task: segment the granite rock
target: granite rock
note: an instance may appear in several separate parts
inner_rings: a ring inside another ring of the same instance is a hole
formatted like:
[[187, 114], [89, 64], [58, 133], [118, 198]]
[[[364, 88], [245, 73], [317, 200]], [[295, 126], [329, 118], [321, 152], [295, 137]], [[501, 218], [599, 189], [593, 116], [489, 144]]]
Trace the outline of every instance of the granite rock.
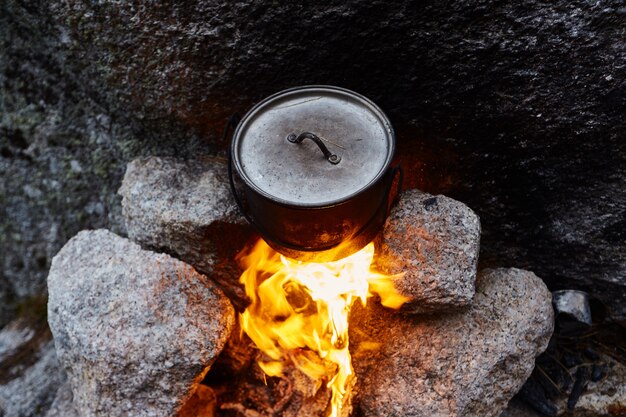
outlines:
[[424, 417], [498, 416], [532, 372], [535, 358], [546, 348], [553, 330], [554, 315], [551, 304], [551, 295], [541, 280], [531, 272], [515, 269], [485, 270], [479, 275], [475, 299], [471, 306], [453, 313], [427, 317], [403, 315], [387, 310], [376, 304], [364, 308], [356, 307], [351, 318], [350, 329], [351, 350], [357, 378], [359, 415], [383, 417], [399, 416]]
[[48, 280], [49, 299], [48, 317], [59, 359], [67, 371], [73, 395], [73, 403], [80, 416], [170, 416], [177, 412], [191, 395], [226, 342], [234, 325], [234, 311], [229, 301], [211, 281], [188, 265], [167, 255], [142, 250], [139, 246], [106, 230], [82, 231], [67, 243], [53, 261]]
[[132, 161], [128, 165], [119, 193], [122, 197], [122, 210], [129, 238], [145, 247], [167, 252], [188, 263], [217, 282], [232, 300], [244, 301], [245, 292], [238, 282], [240, 272], [234, 261], [235, 256], [243, 247], [252, 232], [239, 212], [229, 186], [226, 161], [216, 158], [185, 160], [170, 158], [151, 157]]
[[417, 312], [431, 312], [464, 306], [469, 304], [474, 296], [476, 273], [480, 244], [480, 220], [473, 211], [462, 203], [442, 195], [435, 196], [413, 189], [404, 192], [396, 205], [392, 210], [384, 226], [382, 242], [377, 263], [382, 272], [393, 274], [404, 274], [395, 282], [396, 290], [412, 299], [403, 308], [408, 311]]
[[11, 322], [0, 331], [0, 414], [9, 417], [43, 417], [45, 412], [53, 401], [59, 385], [65, 381], [66, 377], [57, 359], [54, 344], [51, 339], [49, 331], [45, 325], [37, 325], [31, 321], [20, 318]]
[[80, 417], [73, 404], [73, 395], [69, 381], [67, 381], [58, 388], [53, 402], [44, 417]]
[[207, 153], [210, 147], [206, 141], [192, 135], [183, 136], [172, 124], [156, 133], [137, 128], [127, 113], [115, 111], [99, 99], [110, 92], [85, 70], [85, 63], [69, 52], [68, 47], [73, 41], [68, 32], [55, 23], [47, 1], [8, 0], [0, 2], [0, 42], [3, 46], [0, 61], [0, 327], [15, 317], [20, 303], [32, 297], [46, 295], [46, 279], [52, 258], [70, 238], [81, 230], [106, 227], [119, 234], [125, 233], [117, 191], [127, 162], [135, 158], [154, 154], [184, 157]]

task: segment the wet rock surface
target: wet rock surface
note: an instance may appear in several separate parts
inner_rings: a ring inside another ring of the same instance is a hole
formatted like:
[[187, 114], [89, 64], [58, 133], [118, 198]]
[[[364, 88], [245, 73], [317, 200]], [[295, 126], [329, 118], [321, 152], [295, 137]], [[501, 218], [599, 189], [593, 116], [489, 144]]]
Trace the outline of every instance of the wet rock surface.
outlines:
[[402, 308], [407, 311], [418, 312], [431, 312], [465, 306], [471, 303], [475, 288], [476, 270], [480, 245], [480, 221], [473, 211], [462, 203], [442, 195], [435, 196], [416, 190], [408, 190], [403, 193], [398, 203], [392, 210], [384, 226], [382, 241], [377, 264], [382, 271], [389, 274], [404, 274], [395, 282], [396, 290], [412, 299]]
[[229, 301], [213, 283], [190, 266], [167, 255], [142, 250], [139, 246], [106, 230], [82, 231], [65, 245], [53, 261], [48, 280], [49, 297], [48, 318], [60, 361], [67, 371], [73, 394], [73, 403], [80, 416], [104, 415], [113, 416], [170, 416], [177, 412], [192, 394], [195, 387], [223, 347], [234, 325], [234, 311]]
[[453, 313], [429, 317], [401, 315], [372, 303], [366, 310], [354, 308], [350, 325], [350, 345], [358, 381], [358, 405], [360, 416], [498, 416], [531, 373], [535, 359], [546, 347], [553, 330], [553, 313], [550, 293], [540, 279], [531, 272], [511, 268], [482, 271], [478, 279], [476, 296], [471, 306]]
[[128, 164], [119, 193], [122, 197], [122, 210], [129, 238], [145, 247], [167, 252], [188, 263], [217, 282], [230, 298], [244, 304], [245, 294], [238, 282], [240, 272], [234, 260], [236, 254], [242, 249], [252, 230], [240, 214], [230, 191], [226, 161], [218, 158], [206, 158], [186, 161], [172, 158], [151, 157], [132, 161]]

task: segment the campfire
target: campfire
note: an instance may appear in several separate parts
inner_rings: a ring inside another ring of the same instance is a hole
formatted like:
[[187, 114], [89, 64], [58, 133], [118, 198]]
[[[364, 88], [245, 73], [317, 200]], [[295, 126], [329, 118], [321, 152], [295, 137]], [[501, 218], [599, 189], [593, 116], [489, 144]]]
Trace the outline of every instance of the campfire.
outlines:
[[105, 230], [83, 231], [69, 241], [54, 260], [49, 277], [49, 319], [59, 357], [69, 376], [58, 406], [77, 411], [57, 415], [152, 415], [178, 417], [323, 417], [330, 416], [389, 417], [414, 413], [419, 416], [497, 417], [531, 373], [535, 357], [545, 349], [552, 330], [551, 294], [533, 273], [509, 268], [476, 272], [480, 227], [477, 216], [459, 201], [414, 190], [404, 191], [376, 239], [351, 255], [327, 262], [298, 261], [280, 254], [258, 237], [239, 214], [228, 184], [226, 162], [214, 159], [190, 161], [154, 157], [133, 161], [128, 167], [121, 192], [129, 236], [144, 247], [159, 248], [155, 252]]
[[531, 373], [535, 357], [546, 348], [554, 324], [550, 292], [535, 274], [513, 268], [477, 271], [481, 223], [473, 211], [458, 201], [412, 189], [401, 193], [402, 171], [392, 166], [395, 134], [384, 114], [371, 101], [346, 90], [321, 85], [284, 91], [255, 106], [236, 127], [228, 160], [209, 158], [187, 161], [153, 157], [130, 162], [120, 191], [129, 239], [104, 230], [83, 231], [67, 243], [52, 263], [48, 284], [50, 295], [48, 313], [58, 355], [68, 374], [64, 406], [82, 416], [247, 417], [379, 417], [414, 416], [497, 417]]
[[[383, 305], [397, 309], [409, 299], [394, 290], [393, 277], [371, 271], [375, 245], [369, 241], [380, 229], [388, 211], [391, 188], [397, 169], [390, 169], [395, 143], [395, 135], [387, 118], [374, 103], [352, 91], [332, 86], [306, 86], [283, 91], [264, 100], [247, 113], [239, 123], [233, 137], [230, 153], [229, 177], [232, 193], [243, 215], [269, 243], [261, 238], [248, 253], [239, 257], [244, 270], [240, 280], [251, 303], [240, 316], [240, 327], [263, 354], [257, 364], [268, 377], [282, 377], [286, 366], [293, 366], [316, 383], [323, 384], [332, 392], [328, 416], [337, 417], [349, 414], [351, 393], [355, 380], [349, 349], [348, 316], [353, 303], [358, 300], [365, 306], [369, 296], [379, 295]], [[235, 184], [235, 173], [243, 184], [243, 196]]]
[[[240, 279], [252, 304], [240, 315], [241, 328], [268, 359], [258, 362], [261, 369], [269, 376], [282, 376], [285, 361], [294, 365], [311, 379], [323, 381], [332, 392], [329, 416], [336, 417], [343, 415], [342, 410], [350, 407], [350, 391], [355, 382], [349, 349], [348, 316], [353, 303], [358, 300], [365, 306], [368, 298], [375, 294], [379, 296], [384, 306], [398, 309], [408, 298], [396, 292], [393, 285], [394, 276], [387, 276], [370, 270], [374, 255], [374, 243], [369, 244], [356, 253], [335, 262], [316, 263], [291, 260], [273, 250], [263, 240], [259, 240], [249, 254], [241, 257], [245, 270]], [[320, 360], [311, 360], [310, 352], [315, 353]]]

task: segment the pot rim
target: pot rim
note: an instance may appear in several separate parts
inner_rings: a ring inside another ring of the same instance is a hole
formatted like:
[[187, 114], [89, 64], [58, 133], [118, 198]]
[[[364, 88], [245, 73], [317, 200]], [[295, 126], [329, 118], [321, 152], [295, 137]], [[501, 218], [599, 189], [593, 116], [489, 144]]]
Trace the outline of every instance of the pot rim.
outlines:
[[[376, 183], [382, 179], [388, 171], [394, 158], [396, 137], [395, 132], [386, 114], [373, 101], [362, 95], [346, 88], [328, 85], [318, 84], [313, 84], [289, 88], [272, 94], [256, 104], [248, 111], [237, 125], [230, 146], [230, 157], [235, 167], [237, 173], [247, 186], [263, 197], [282, 206], [289, 207], [307, 209], [321, 209], [346, 203], [362, 193], [373, 187]], [[270, 194], [261, 189], [247, 177], [240, 163], [239, 156], [237, 152], [237, 146], [240, 141], [241, 132], [246, 121], [255, 115], [258, 110], [262, 107], [279, 96], [290, 92], [307, 89], [321, 89], [339, 91], [354, 96], [369, 106], [384, 122], [385, 128], [390, 138], [387, 152], [387, 156], [382, 167], [374, 178], [362, 187], [350, 194], [337, 199], [326, 202], [322, 205], [318, 203], [301, 203], [285, 200]]]

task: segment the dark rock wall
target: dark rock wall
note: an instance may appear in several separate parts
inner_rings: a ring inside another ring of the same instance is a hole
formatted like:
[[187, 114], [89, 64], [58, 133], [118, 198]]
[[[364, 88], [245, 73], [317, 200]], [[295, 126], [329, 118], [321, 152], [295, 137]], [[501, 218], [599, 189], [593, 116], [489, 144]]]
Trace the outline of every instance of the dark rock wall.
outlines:
[[45, 1], [0, 1], [0, 327], [23, 305], [28, 305], [29, 299], [45, 292], [45, 281], [52, 258], [68, 239], [84, 228], [108, 227], [123, 233], [120, 200], [116, 194], [127, 162], [136, 156], [153, 154], [189, 156], [189, 152], [206, 152], [207, 146], [190, 138], [184, 140], [172, 133], [173, 129], [150, 132], [134, 125], [123, 112], [103, 103], [108, 90], [94, 77], [90, 61], [82, 61], [72, 49], [73, 42], [67, 31], [57, 25]]
[[626, 319], [626, 122], [626, 6], [623, 1], [425, 2], [356, 0], [348, 2], [191, 1], [115, 3], [55, 0], [50, 2], [8, 0], [0, 5], [0, 36], [6, 52], [0, 55], [1, 102], [0, 159], [2, 281], [19, 297], [42, 290], [49, 259], [80, 228], [108, 226], [123, 233], [115, 193], [126, 162], [136, 156], [153, 154], [186, 156], [225, 150], [219, 135], [226, 117], [283, 88], [310, 83], [334, 84], [353, 89], [373, 99], [389, 114], [399, 133], [399, 158], [407, 172], [406, 183], [432, 193], [445, 193], [470, 205], [481, 216], [483, 231], [481, 262], [486, 266], [518, 266], [536, 271], [551, 287], [573, 287], [589, 290], [611, 305], [614, 316]]

